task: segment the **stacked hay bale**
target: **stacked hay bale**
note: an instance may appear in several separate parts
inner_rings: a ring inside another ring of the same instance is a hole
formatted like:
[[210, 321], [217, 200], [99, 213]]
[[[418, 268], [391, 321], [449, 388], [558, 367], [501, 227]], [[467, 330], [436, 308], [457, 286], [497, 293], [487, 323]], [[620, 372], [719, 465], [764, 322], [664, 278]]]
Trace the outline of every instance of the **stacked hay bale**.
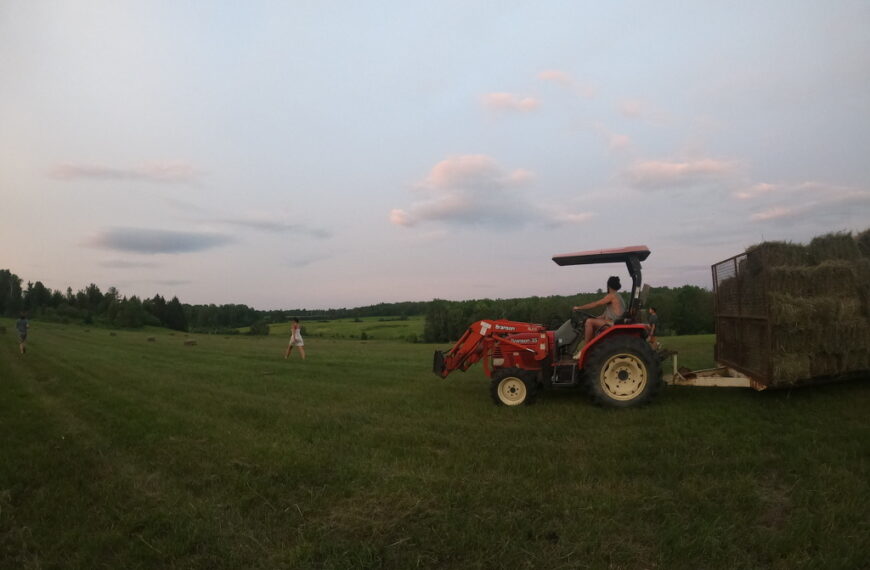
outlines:
[[762, 243], [747, 250], [747, 265], [741, 277], [744, 288], [742, 295], [763, 295], [770, 323], [769, 354], [770, 363], [768, 385], [778, 387], [797, 385], [857, 372], [870, 371], [870, 246], [870, 229], [854, 237], [848, 233], [831, 234], [814, 238], [808, 245], [772, 242]]

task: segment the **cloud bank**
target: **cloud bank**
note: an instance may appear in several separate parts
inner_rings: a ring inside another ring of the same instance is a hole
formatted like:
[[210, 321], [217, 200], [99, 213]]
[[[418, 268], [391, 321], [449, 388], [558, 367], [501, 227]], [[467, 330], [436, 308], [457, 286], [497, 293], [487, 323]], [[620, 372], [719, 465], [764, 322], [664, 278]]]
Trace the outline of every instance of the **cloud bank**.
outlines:
[[797, 222], [826, 226], [833, 226], [856, 221], [866, 227], [870, 208], [870, 190], [865, 189], [828, 185], [816, 182], [805, 182], [798, 184], [757, 184], [745, 192], [739, 192], [734, 195], [739, 201], [752, 201], [755, 210], [749, 214], [749, 220], [760, 223], [793, 224]]
[[635, 187], [643, 189], [658, 189], [672, 187], [683, 187], [725, 179], [731, 176], [736, 172], [737, 164], [733, 162], [707, 158], [690, 161], [673, 161], [651, 160], [637, 162], [629, 167], [625, 173], [630, 183]]
[[66, 163], [58, 165], [50, 170], [50, 174], [53, 178], [66, 181], [85, 180], [110, 181], [135, 181], [155, 183], [187, 183], [192, 182], [198, 177], [198, 173], [190, 164], [183, 162], [166, 162], [162, 163], [151, 163], [140, 167], [130, 168], [120, 168], [101, 165]]
[[569, 73], [561, 70], [551, 69], [539, 72], [537, 77], [540, 80], [557, 84], [567, 89], [574, 94], [581, 97], [589, 99], [594, 98], [598, 90], [592, 85], [575, 80]]
[[423, 197], [407, 209], [392, 209], [389, 215], [390, 222], [395, 225], [410, 227], [429, 222], [439, 222], [454, 225], [520, 225], [530, 221], [557, 224], [584, 222], [591, 217], [592, 213], [548, 213], [530, 202], [522, 192], [523, 187], [529, 186], [535, 175], [527, 169], [506, 169], [491, 157], [484, 155], [458, 155], [442, 160], [433, 167], [426, 178], [416, 185], [416, 190]]
[[100, 233], [88, 242], [90, 246], [125, 252], [141, 254], [174, 254], [201, 251], [225, 245], [232, 242], [231, 238], [225, 235], [212, 233], [201, 233], [135, 228], [113, 228]]
[[215, 221], [218, 223], [248, 229], [269, 233], [290, 233], [309, 236], [320, 239], [325, 239], [332, 236], [331, 232], [320, 228], [315, 228], [302, 224], [291, 224], [272, 220], [252, 219], [241, 219], [222, 219]]
[[158, 264], [150, 262], [134, 262], [123, 260], [111, 260], [100, 263], [101, 267], [116, 269], [128, 269], [151, 268], [157, 267]]
[[539, 106], [539, 101], [532, 97], [516, 95], [511, 93], [501, 92], [488, 93], [482, 97], [482, 102], [484, 106], [490, 109], [499, 111], [510, 110], [525, 112], [531, 111], [535, 109]]

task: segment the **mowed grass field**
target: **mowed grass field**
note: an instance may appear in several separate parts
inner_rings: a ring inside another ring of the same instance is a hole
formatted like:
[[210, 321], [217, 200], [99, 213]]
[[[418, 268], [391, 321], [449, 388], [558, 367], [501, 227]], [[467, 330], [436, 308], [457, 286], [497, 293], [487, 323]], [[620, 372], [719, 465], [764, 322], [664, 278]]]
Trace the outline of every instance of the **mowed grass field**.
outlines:
[[[20, 358], [11, 320], [0, 321], [0, 422], [0, 567], [13, 568], [866, 568], [870, 546], [870, 419], [870, 382], [862, 381], [782, 392], [668, 387], [650, 407], [622, 411], [594, 408], [578, 393], [547, 393], [533, 407], [494, 407], [480, 367], [441, 380], [430, 372], [432, 346], [402, 342], [305, 339], [309, 360], [282, 360], [285, 337], [194, 336], [197, 346], [183, 346], [185, 335], [161, 330], [127, 332], [32, 322], [29, 354]], [[684, 350], [683, 365], [710, 365], [712, 336], [666, 339], [669, 347]]]
[[[368, 317], [357, 319], [336, 319], [327, 321], [313, 320], [306, 320], [302, 322], [304, 336], [309, 337], [342, 339], [360, 339], [364, 332], [368, 340], [407, 340], [409, 336], [422, 339], [424, 320], [423, 316], [411, 316], [402, 321], [397, 317]], [[291, 322], [270, 324], [270, 335], [282, 336], [289, 339]], [[245, 333], [249, 329], [243, 328], [241, 332]]]

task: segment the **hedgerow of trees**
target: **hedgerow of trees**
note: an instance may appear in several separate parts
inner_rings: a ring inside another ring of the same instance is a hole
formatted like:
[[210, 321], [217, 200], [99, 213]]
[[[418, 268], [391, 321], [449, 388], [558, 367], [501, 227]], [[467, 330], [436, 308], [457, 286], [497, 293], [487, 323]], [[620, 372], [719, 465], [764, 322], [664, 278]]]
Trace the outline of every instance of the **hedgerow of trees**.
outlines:
[[[423, 342], [447, 342], [456, 340], [465, 332], [470, 324], [482, 319], [504, 319], [522, 322], [540, 323], [554, 329], [571, 316], [571, 308], [600, 298], [604, 293], [600, 290], [596, 293], [583, 293], [571, 296], [532, 297], [511, 299], [455, 301], [435, 300], [429, 303], [425, 315]], [[665, 334], [699, 334], [714, 332], [713, 307], [713, 296], [711, 291], [695, 286], [686, 285], [678, 288], [653, 288], [647, 301], [647, 306], [656, 307], [660, 320], [660, 333]]]
[[[143, 299], [121, 295], [116, 288], [110, 287], [104, 292], [93, 283], [75, 292], [69, 287], [64, 291], [48, 289], [41, 281], [29, 282], [23, 287], [21, 278], [8, 270], [0, 270], [0, 315], [13, 316], [25, 311], [31, 318], [62, 322], [76, 322], [126, 328], [161, 326], [175, 330], [205, 333], [236, 334], [239, 328], [250, 327], [251, 334], [268, 334], [270, 323], [283, 323], [294, 317], [304, 320], [332, 320], [344, 318], [387, 317], [403, 319], [415, 315], [425, 315], [423, 342], [446, 342], [458, 339], [472, 322], [483, 319], [505, 319], [543, 324], [555, 328], [570, 316], [572, 306], [583, 304], [602, 297], [603, 291], [565, 296], [533, 297], [509, 299], [483, 299], [463, 301], [436, 300], [424, 302], [381, 303], [364, 307], [317, 310], [300, 309], [260, 311], [242, 304], [206, 305], [186, 305], [174, 296], [168, 301], [159, 294]], [[708, 289], [687, 285], [679, 288], [653, 288], [646, 306], [657, 307], [660, 320], [660, 332], [664, 334], [700, 334], [713, 332], [713, 295]]]

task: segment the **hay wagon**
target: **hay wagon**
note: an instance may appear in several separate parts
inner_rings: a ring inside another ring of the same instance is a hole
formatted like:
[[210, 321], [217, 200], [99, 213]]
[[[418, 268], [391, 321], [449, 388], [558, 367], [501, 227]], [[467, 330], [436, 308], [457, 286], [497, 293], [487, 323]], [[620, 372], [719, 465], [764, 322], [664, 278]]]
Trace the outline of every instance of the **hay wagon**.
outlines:
[[820, 383], [866, 373], [870, 368], [870, 257], [860, 241], [847, 234], [835, 234], [816, 238], [807, 246], [780, 242], [766, 242], [712, 266], [716, 341], [714, 354], [718, 368], [690, 371], [678, 365], [677, 355], [673, 354], [673, 374], [666, 382], [677, 385], [735, 387], [749, 387], [759, 390]]

